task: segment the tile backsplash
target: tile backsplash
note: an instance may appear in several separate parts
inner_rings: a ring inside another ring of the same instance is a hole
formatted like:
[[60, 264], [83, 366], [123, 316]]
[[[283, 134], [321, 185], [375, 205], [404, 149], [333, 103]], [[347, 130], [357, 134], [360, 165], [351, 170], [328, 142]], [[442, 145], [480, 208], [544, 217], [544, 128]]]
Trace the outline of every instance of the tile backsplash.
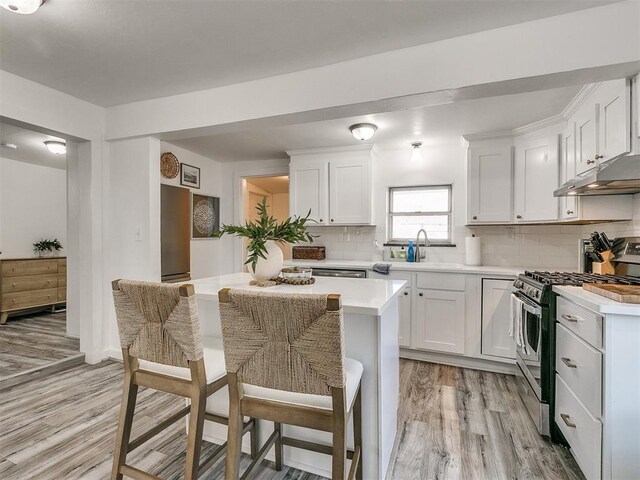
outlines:
[[[427, 249], [428, 261], [441, 263], [465, 263], [465, 237], [475, 234], [482, 240], [482, 261], [484, 265], [561, 270], [578, 268], [578, 250], [579, 240], [587, 237], [594, 230], [606, 232], [609, 237], [626, 236], [640, 236], [640, 194], [634, 197], [634, 217], [633, 221], [586, 225], [479, 226], [475, 227], [456, 226], [453, 231], [456, 247], [432, 247]], [[385, 240], [384, 228], [379, 227], [310, 227], [310, 232], [318, 236], [313, 243], [325, 246], [327, 259], [334, 260], [382, 260], [382, 249], [375, 245], [376, 239], [381, 248]]]

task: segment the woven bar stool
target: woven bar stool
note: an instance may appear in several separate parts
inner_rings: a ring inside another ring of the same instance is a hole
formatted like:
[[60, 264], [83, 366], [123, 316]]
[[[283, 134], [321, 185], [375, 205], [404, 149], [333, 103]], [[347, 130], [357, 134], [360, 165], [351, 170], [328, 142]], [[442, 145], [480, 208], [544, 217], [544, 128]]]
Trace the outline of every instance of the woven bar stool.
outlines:
[[[204, 344], [201, 337], [196, 303], [193, 286], [122, 280], [115, 280], [112, 286], [124, 366], [124, 384], [111, 479], [122, 479], [124, 475], [136, 479], [157, 479], [158, 477], [126, 464], [126, 458], [129, 453], [189, 413], [188, 435], [184, 476], [185, 480], [193, 480], [220, 459], [226, 451], [226, 444], [219, 447], [199, 466], [204, 420], [226, 424], [227, 417], [206, 413], [206, 398], [227, 385], [224, 357], [221, 341]], [[184, 397], [190, 400], [189, 405], [131, 441], [130, 437], [139, 385]], [[253, 454], [257, 453], [257, 422], [250, 419], [240, 427], [242, 434], [251, 431]]]
[[[284, 445], [332, 455], [332, 478], [336, 480], [362, 478], [361, 394], [359, 389], [364, 366], [356, 360], [345, 358], [342, 309], [340, 295], [278, 294], [241, 290], [222, 289], [219, 295], [224, 351], [228, 375], [230, 404], [229, 409], [228, 447], [225, 478], [236, 480], [240, 475], [241, 434], [244, 416], [274, 422], [274, 431], [242, 476], [243, 479], [252, 477], [269, 450], [275, 445], [276, 470], [282, 470], [282, 450]], [[325, 445], [282, 436], [282, 423], [331, 432], [333, 436], [333, 445]], [[346, 426], [352, 413], [355, 445], [353, 451], [347, 450]], [[345, 473], [346, 459], [352, 459], [347, 477]]]

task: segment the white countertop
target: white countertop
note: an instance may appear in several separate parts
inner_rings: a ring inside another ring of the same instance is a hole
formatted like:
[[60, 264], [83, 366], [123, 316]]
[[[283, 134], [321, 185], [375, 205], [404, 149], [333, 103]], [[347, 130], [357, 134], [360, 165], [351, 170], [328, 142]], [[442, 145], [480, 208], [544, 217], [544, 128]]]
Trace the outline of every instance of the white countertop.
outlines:
[[434, 272], [460, 273], [471, 274], [486, 274], [516, 276], [525, 271], [524, 267], [475, 266], [469, 266], [461, 264], [451, 263], [436, 263], [422, 262], [418, 263], [404, 262], [372, 261], [344, 260], [287, 260], [284, 265], [293, 266], [306, 266], [320, 268], [355, 268], [371, 270], [376, 263], [391, 264], [391, 271], [411, 271]]
[[581, 287], [571, 286], [554, 286], [553, 291], [566, 298], [586, 308], [601, 314], [609, 314], [630, 315], [640, 317], [640, 304], [631, 304], [618, 302], [605, 297], [585, 290]]
[[192, 281], [198, 299], [218, 301], [218, 291], [223, 288], [230, 288], [273, 292], [288, 293], [326, 294], [335, 293], [340, 294], [345, 313], [351, 313], [378, 316], [386, 309], [392, 299], [397, 296], [406, 283], [402, 280], [372, 279], [360, 279], [317, 277], [315, 283], [307, 286], [281, 285], [270, 287], [264, 287], [250, 286], [251, 276], [247, 273], [237, 273], [215, 277], [211, 277]]

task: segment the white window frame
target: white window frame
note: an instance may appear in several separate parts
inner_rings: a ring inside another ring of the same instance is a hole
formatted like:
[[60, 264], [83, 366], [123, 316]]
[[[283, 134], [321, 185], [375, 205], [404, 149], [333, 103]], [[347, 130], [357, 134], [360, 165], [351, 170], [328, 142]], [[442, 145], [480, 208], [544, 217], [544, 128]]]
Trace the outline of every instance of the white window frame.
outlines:
[[[410, 240], [415, 239], [398, 238], [394, 238], [393, 231], [393, 216], [438, 216], [447, 215], [447, 220], [448, 238], [435, 240], [429, 239], [430, 243], [434, 245], [453, 245], [452, 225], [453, 211], [452, 205], [453, 201], [452, 194], [453, 196], [452, 184], [443, 184], [441, 185], [424, 185], [396, 187], [389, 187], [388, 197], [389, 201], [388, 218], [388, 244], [394, 244], [405, 245]], [[428, 211], [406, 212], [394, 212], [393, 207], [393, 192], [404, 190], [437, 190], [448, 189], [448, 211]]]

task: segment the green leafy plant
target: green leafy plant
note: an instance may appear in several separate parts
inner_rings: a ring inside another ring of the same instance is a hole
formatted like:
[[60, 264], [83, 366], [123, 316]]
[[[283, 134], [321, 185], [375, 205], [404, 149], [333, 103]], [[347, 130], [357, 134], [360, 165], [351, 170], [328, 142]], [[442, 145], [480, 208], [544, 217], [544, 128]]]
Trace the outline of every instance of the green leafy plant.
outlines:
[[225, 234], [229, 234], [250, 239], [247, 247], [248, 253], [246, 264], [251, 264], [254, 271], [260, 257], [266, 260], [266, 242], [270, 240], [289, 243], [313, 242], [314, 236], [308, 233], [306, 224], [311, 211], [304, 217], [295, 216], [278, 223], [274, 217], [267, 213], [266, 197], [261, 202], [257, 204], [256, 209], [260, 218], [256, 221], [247, 222], [243, 225], [238, 226], [232, 225], [222, 225], [219, 231], [211, 235], [218, 238]]
[[41, 239], [41, 240], [33, 244], [34, 249], [32, 250], [37, 254], [47, 252], [60, 251], [63, 247], [61, 243], [56, 239], [51, 240], [47, 239]]

